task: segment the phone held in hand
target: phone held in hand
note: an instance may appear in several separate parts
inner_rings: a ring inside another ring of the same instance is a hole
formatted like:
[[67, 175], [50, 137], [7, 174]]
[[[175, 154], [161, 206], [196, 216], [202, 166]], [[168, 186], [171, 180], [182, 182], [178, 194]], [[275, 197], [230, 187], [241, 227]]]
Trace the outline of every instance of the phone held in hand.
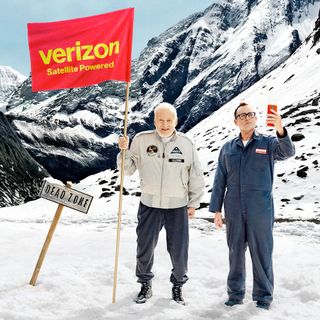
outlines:
[[[271, 110], [273, 110], [277, 112], [277, 105], [273, 105], [269, 104], [267, 108], [267, 114], [272, 114]], [[275, 126], [271, 123], [267, 123], [267, 126], [273, 127]]]

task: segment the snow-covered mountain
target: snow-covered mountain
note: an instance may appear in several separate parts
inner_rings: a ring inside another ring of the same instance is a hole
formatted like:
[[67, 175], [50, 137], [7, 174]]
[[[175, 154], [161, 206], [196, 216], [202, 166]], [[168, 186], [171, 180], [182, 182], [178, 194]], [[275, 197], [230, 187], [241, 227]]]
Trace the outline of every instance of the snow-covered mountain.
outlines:
[[139, 79], [140, 94], [134, 109], [149, 114], [153, 107], [162, 101], [167, 101], [172, 103], [177, 107], [180, 120], [179, 124], [182, 131], [187, 131], [200, 121], [261, 78], [289, 57], [311, 31], [320, 7], [320, 2], [311, 1], [267, 0], [253, 1], [235, 0], [237, 1], [222, 1], [215, 3], [203, 12], [192, 16], [186, 19], [149, 42], [148, 46], [142, 53], [138, 62], [138, 74], [143, 75]]
[[[196, 143], [204, 171], [206, 183], [206, 192], [201, 205], [202, 209], [198, 215], [208, 217], [208, 207], [214, 175], [220, 148], [224, 143], [237, 135], [238, 130], [233, 121], [233, 113], [240, 101], [246, 101], [256, 108], [259, 120], [257, 130], [262, 133], [275, 134], [265, 123], [267, 108], [267, 104], [278, 104], [285, 125], [296, 146], [296, 155], [288, 160], [277, 163], [275, 167], [274, 194], [277, 221], [299, 219], [320, 222], [320, 107], [320, 15], [313, 31], [291, 57], [255, 84], [230, 101], [209, 117], [202, 121], [187, 133]], [[106, 198], [108, 202], [115, 204], [114, 197], [118, 197], [119, 184], [118, 180], [119, 172], [108, 170], [83, 180], [78, 187], [93, 195], [97, 198]], [[125, 177], [124, 194], [124, 203], [138, 205], [139, 189], [139, 179], [136, 173], [133, 177]]]
[[9, 102], [6, 115], [27, 149], [34, 158], [47, 169], [52, 176], [63, 181], [76, 181], [86, 176], [106, 169], [110, 163], [114, 163], [115, 154], [116, 150], [113, 145], [116, 140], [115, 132], [120, 132], [122, 114], [120, 108], [123, 98], [119, 89], [119, 96], [113, 95], [117, 93], [116, 84], [107, 84], [78, 89], [40, 92], [35, 94], [31, 92], [31, 81], [25, 81], [19, 89], [19, 94], [14, 96]]
[[[188, 130], [275, 68], [289, 57], [312, 30], [320, 5], [320, 1], [312, 0], [226, 0], [216, 2], [204, 11], [192, 15], [166, 31], [156, 38], [151, 39], [137, 61], [133, 61], [129, 127], [129, 135], [148, 128], [153, 124], [151, 109], [161, 101], [171, 102], [177, 107], [180, 120], [179, 129], [183, 131]], [[75, 181], [115, 165], [116, 139], [115, 133], [119, 133], [122, 123], [123, 100], [125, 91], [124, 84], [110, 82], [88, 88], [47, 92], [31, 93], [30, 78], [14, 94], [8, 104], [7, 115], [30, 154], [58, 179]]]
[[8, 121], [1, 111], [0, 114], [0, 207], [7, 206], [17, 205], [36, 198], [43, 178], [49, 175], [30, 155], [24, 148], [20, 140], [15, 132], [11, 127]]
[[3, 112], [5, 111], [6, 104], [13, 92], [22, 82], [26, 80], [26, 77], [21, 74], [17, 71], [8, 66], [1, 66], [0, 64], [0, 111]]
[[267, 104], [278, 104], [285, 125], [296, 146], [296, 156], [276, 164], [274, 196], [276, 200], [277, 218], [320, 220], [320, 94], [320, 43], [319, 39], [320, 27], [320, 14], [315, 30], [291, 57], [273, 71], [258, 82], [225, 105], [215, 113], [190, 130], [189, 134], [198, 146], [206, 176], [208, 192], [204, 200], [205, 204], [209, 202], [209, 196], [217, 161], [219, 150], [222, 144], [238, 134], [238, 130], [233, 122], [233, 111], [240, 101], [246, 101], [257, 108], [259, 120], [258, 131], [263, 133], [274, 134], [265, 124], [267, 108]]

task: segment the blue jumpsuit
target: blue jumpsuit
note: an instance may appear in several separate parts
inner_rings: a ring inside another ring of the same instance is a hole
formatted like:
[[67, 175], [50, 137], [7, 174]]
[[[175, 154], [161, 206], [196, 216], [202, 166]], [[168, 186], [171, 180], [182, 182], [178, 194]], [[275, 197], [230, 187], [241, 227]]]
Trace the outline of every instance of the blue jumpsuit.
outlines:
[[273, 240], [272, 230], [274, 221], [274, 210], [272, 192], [274, 169], [274, 161], [279, 160], [284, 160], [294, 155], [295, 149], [285, 129], [285, 136], [280, 138], [254, 133], [252, 138], [244, 148], [240, 135], [227, 143], [221, 148], [213, 186], [209, 210], [213, 212], [220, 211], [224, 202], [227, 237], [227, 242], [229, 249], [229, 273], [227, 283], [229, 299], [243, 299], [245, 294], [245, 252], [248, 244], [251, 256], [253, 269], [253, 289], [252, 296], [254, 301], [261, 301], [271, 303], [274, 283], [272, 262]]

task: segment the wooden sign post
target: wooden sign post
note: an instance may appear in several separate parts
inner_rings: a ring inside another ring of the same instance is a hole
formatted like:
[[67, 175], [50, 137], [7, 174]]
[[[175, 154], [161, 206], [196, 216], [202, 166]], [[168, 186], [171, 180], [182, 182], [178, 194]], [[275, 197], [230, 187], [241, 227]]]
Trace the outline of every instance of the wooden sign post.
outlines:
[[71, 183], [67, 182], [66, 186], [61, 186], [49, 183], [46, 179], [43, 184], [40, 192], [40, 196], [51, 201], [56, 202], [61, 204], [59, 204], [52, 222], [48, 233], [36, 265], [31, 279], [29, 283], [30, 285], [35, 286], [36, 282], [44, 260], [52, 238], [61, 215], [64, 206], [67, 206], [76, 210], [86, 213], [88, 211], [93, 198], [92, 196], [71, 189]]

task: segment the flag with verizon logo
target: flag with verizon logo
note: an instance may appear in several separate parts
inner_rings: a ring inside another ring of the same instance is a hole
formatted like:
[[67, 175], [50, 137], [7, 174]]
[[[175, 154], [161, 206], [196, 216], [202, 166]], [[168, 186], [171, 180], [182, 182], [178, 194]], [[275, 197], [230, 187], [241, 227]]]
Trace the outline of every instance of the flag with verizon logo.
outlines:
[[28, 37], [30, 53], [32, 81], [32, 91], [50, 90], [81, 87], [92, 85], [108, 80], [130, 81], [133, 24], [134, 8], [129, 8], [113, 12], [87, 17], [61, 21], [44, 23], [28, 23]]

